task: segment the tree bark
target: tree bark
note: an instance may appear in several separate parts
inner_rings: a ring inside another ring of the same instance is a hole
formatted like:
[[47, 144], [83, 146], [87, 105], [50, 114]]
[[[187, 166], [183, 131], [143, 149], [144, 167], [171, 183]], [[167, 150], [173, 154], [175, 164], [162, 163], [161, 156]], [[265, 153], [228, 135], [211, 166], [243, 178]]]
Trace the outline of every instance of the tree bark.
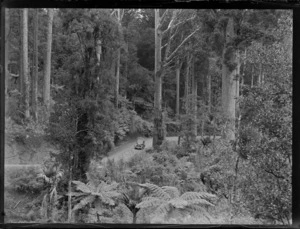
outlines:
[[208, 97], [208, 112], [211, 113], [211, 108], [212, 104], [211, 100], [212, 102], [211, 94], [212, 96], [211, 91], [211, 75], [209, 71], [207, 77], [208, 78], [207, 81], [208, 85], [207, 83]]
[[6, 111], [8, 107], [7, 108], [8, 94], [8, 86], [10, 75], [8, 67], [9, 59], [9, 43], [10, 25], [10, 15], [9, 8], [5, 8], [5, 111]]
[[45, 108], [46, 106], [47, 120], [48, 120], [50, 113], [50, 90], [51, 70], [51, 62], [52, 42], [52, 30], [53, 16], [54, 12], [53, 9], [49, 9], [48, 12], [48, 22], [47, 41], [46, 59], [45, 63], [46, 63], [45, 69], [44, 84], [44, 97], [43, 95], [44, 102]]
[[192, 103], [193, 121], [193, 127], [192, 125], [193, 135], [193, 139], [195, 142], [197, 135], [197, 80], [195, 74], [194, 67], [195, 63], [195, 59], [193, 55], [192, 60], [191, 66], [192, 82], [192, 87], [193, 93], [192, 91], [193, 96]]
[[38, 9], [34, 9], [34, 14], [33, 25], [34, 29], [33, 34], [34, 38], [33, 49], [33, 65], [32, 84], [32, 116], [35, 121], [38, 119], [37, 110], [37, 93], [38, 73]]
[[251, 89], [254, 85], [254, 63], [252, 63], [251, 68]]
[[162, 79], [163, 73], [162, 71], [161, 52], [162, 32], [160, 28], [160, 22], [159, 9], [155, 9], [155, 85], [154, 106], [154, 120], [153, 141], [153, 148], [157, 149], [162, 143], [164, 141], [165, 137], [165, 131], [163, 114], [162, 109]]
[[22, 16], [23, 20], [22, 41], [23, 63], [23, 67], [24, 87], [24, 95], [23, 93], [24, 99], [24, 109], [25, 119], [29, 119], [30, 118], [29, 107], [29, 81], [28, 62], [28, 9], [26, 8], [24, 8], [22, 12], [23, 12]]
[[182, 65], [183, 64], [179, 63], [179, 59], [177, 59], [176, 68], [176, 111], [177, 119], [179, 119], [180, 111], [180, 70]]
[[120, 47], [117, 51], [117, 58], [116, 62], [117, 61], [116, 71], [116, 75], [115, 79], [116, 77], [115, 98], [115, 107], [118, 108], [119, 100], [119, 86], [120, 70], [120, 58], [121, 52]]
[[[24, 95], [24, 80], [23, 63], [23, 32], [24, 34], [23, 29], [23, 11], [21, 8], [19, 12], [20, 20], [20, 53], [19, 62], [20, 60], [19, 69], [19, 90], [22, 96], [23, 95]], [[22, 105], [24, 102], [24, 96], [23, 98], [21, 101]]]
[[[224, 85], [222, 85], [222, 97], [224, 94], [225, 98], [223, 100], [223, 109], [224, 113], [227, 118], [228, 122], [228, 124], [225, 131], [225, 138], [229, 140], [235, 140], [235, 131], [236, 101], [236, 79], [237, 71], [235, 67], [235, 69], [231, 69], [225, 61], [229, 61], [224, 59], [226, 55], [223, 55], [223, 65], [222, 74], [223, 72], [222, 79]], [[233, 18], [229, 18], [227, 25], [226, 32], [226, 44], [230, 43], [235, 36], [233, 20]], [[232, 51], [230, 54], [230, 62], [232, 63], [236, 62], [236, 52]], [[229, 50], [225, 48], [224, 53], [229, 51]]]
[[[116, 76], [115, 99], [115, 107], [118, 108], [119, 98], [119, 86], [120, 70], [120, 62], [121, 48], [119, 47], [117, 51], [117, 63]], [[121, 32], [121, 10], [119, 9], [117, 9], [117, 15], [118, 27], [120, 34]]]

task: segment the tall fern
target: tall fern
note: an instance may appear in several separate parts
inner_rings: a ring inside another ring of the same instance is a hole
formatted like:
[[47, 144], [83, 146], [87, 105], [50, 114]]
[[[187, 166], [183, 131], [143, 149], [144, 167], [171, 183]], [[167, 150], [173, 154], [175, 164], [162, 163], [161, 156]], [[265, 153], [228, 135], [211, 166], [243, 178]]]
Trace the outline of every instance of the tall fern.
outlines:
[[140, 203], [135, 206], [141, 209], [146, 208], [155, 207], [154, 215], [159, 215], [162, 217], [166, 218], [175, 210], [186, 212], [191, 212], [193, 211], [202, 212], [205, 217], [210, 218], [204, 206], [215, 206], [212, 202], [216, 197], [215, 195], [204, 192], [187, 192], [181, 195], [179, 191], [176, 187], [168, 186], [159, 187], [159, 186], [152, 184], [147, 183], [145, 184], [139, 184], [139, 186], [144, 188], [149, 191], [150, 196], [144, 197]]
[[109, 206], [114, 206], [116, 205], [115, 200], [120, 194], [116, 191], [118, 184], [114, 182], [110, 184], [108, 184], [104, 182], [102, 182], [98, 185], [97, 186], [91, 182], [90, 182], [86, 184], [82, 182], [78, 181], [72, 181], [72, 183], [76, 185], [76, 191], [71, 193], [71, 195], [73, 199], [74, 206], [72, 210], [75, 211], [83, 208], [89, 205], [91, 206], [94, 205], [97, 211], [101, 211], [100, 207], [102, 203]]

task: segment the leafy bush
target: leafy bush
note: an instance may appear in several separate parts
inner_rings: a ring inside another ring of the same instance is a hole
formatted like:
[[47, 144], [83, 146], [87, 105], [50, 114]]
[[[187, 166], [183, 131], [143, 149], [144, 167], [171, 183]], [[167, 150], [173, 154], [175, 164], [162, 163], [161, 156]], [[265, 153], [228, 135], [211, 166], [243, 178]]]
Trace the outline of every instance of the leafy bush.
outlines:
[[23, 192], [27, 192], [39, 194], [44, 188], [44, 184], [38, 181], [37, 180], [37, 176], [41, 169], [37, 167], [29, 166], [27, 167], [20, 168], [16, 167], [7, 167], [5, 173], [7, 173], [8, 182], [10, 187], [18, 191]]

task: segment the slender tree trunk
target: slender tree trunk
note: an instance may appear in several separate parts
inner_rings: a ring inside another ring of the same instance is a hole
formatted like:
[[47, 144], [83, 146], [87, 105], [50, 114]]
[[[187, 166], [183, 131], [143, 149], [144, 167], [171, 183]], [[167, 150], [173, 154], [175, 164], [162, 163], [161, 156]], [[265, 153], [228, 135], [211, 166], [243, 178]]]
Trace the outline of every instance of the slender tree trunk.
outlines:
[[117, 51], [117, 58], [116, 63], [117, 61], [116, 65], [117, 63], [116, 70], [116, 83], [115, 87], [116, 85], [115, 92], [115, 107], [118, 108], [119, 98], [119, 86], [120, 70], [120, 57], [121, 53], [120, 55], [121, 52], [120, 47]]
[[254, 63], [252, 63], [251, 68], [251, 89], [254, 85]]
[[[23, 62], [23, 32], [24, 28], [23, 27], [23, 9], [20, 9], [19, 14], [20, 18], [20, 53], [19, 51], [20, 55], [19, 62], [20, 62], [19, 67], [19, 90], [22, 96], [24, 95], [24, 79]], [[24, 96], [21, 100], [21, 104], [24, 104]]]
[[24, 99], [24, 109], [25, 119], [29, 119], [30, 118], [29, 107], [29, 85], [28, 58], [28, 9], [24, 7], [22, 17], [23, 15], [23, 32], [22, 36], [23, 50], [22, 49], [23, 55], [23, 65], [24, 85], [24, 95], [23, 93]]
[[261, 85], [265, 84], [264, 83], [264, 67], [262, 63], [261, 79]]
[[[116, 77], [115, 98], [115, 107], [118, 108], [119, 98], [119, 86], [120, 70], [120, 60], [121, 52], [121, 48], [119, 47], [117, 51], [117, 62]], [[120, 33], [121, 31], [121, 10], [119, 9], [117, 9], [117, 13], [118, 27]]]
[[187, 114], [188, 103], [187, 99], [188, 101], [188, 93], [189, 77], [188, 78], [189, 71], [188, 62], [188, 58], [187, 56], [186, 61], [185, 77], [185, 84], [184, 93], [184, 97], [185, 101], [184, 99], [185, 114]]
[[72, 174], [72, 158], [71, 154], [72, 152], [69, 148], [69, 173], [68, 190], [68, 222], [69, 224], [72, 220], [72, 213], [71, 196], [71, 190]]
[[10, 13], [8, 8], [5, 8], [5, 111], [6, 111], [8, 107], [7, 108], [8, 94], [8, 86], [10, 77], [9, 68], [8, 70], [9, 58], [9, 43], [10, 25]]
[[38, 74], [38, 9], [34, 9], [34, 17], [33, 24], [34, 29], [33, 34], [34, 32], [33, 57], [33, 67], [32, 82], [32, 113], [33, 119], [36, 121], [38, 119], [37, 114], [37, 92]]
[[[223, 101], [223, 110], [225, 115], [228, 119], [228, 124], [226, 129], [225, 134], [226, 139], [231, 140], [235, 140], [235, 121], [236, 105], [235, 107], [236, 99], [236, 69], [232, 70], [226, 65], [225, 60], [225, 55], [223, 55], [223, 71], [222, 80], [224, 81], [224, 85], [222, 85], [222, 97], [224, 92], [225, 99]], [[234, 29], [233, 18], [229, 18], [229, 19], [226, 30], [226, 44], [230, 43], [235, 36]], [[235, 62], [236, 60], [236, 52], [232, 52], [231, 55], [231, 62]], [[230, 51], [225, 48], [224, 52], [226, 52]]]
[[155, 116], [154, 121], [153, 142], [153, 148], [157, 148], [161, 145], [165, 138], [165, 134], [164, 121], [162, 109], [162, 75], [163, 77], [161, 58], [161, 49], [162, 33], [160, 27], [160, 22], [159, 9], [155, 9], [155, 85], [154, 106], [154, 113], [155, 111], [154, 118]]
[[240, 74], [241, 76], [240, 68], [241, 64], [240, 66], [240, 56], [238, 52], [237, 51], [238, 56], [237, 54], [237, 63], [236, 76], [237, 74], [236, 83], [236, 98], [238, 98], [240, 93], [240, 77], [241, 79]]
[[211, 75], [209, 72], [208, 74], [207, 78], [208, 77], [207, 81], [208, 83], [207, 87], [208, 93], [208, 112], [211, 113], [211, 105], [212, 107], [211, 100], [212, 102], [211, 93]]
[[193, 109], [192, 107], [193, 115], [193, 128], [192, 126], [193, 132], [193, 139], [195, 142], [197, 135], [197, 80], [195, 78], [195, 73], [194, 71], [195, 59], [193, 55], [191, 66], [192, 82], [193, 98], [192, 103]]
[[186, 112], [184, 113], [188, 114], [189, 112], [189, 89], [190, 81], [189, 83], [190, 79], [190, 55], [187, 56], [186, 68], [185, 85], [185, 108]]
[[[128, 62], [129, 54], [128, 50], [129, 52], [128, 47], [128, 41], [126, 44], [126, 52], [127, 56], [125, 66], [125, 75], [126, 83], [127, 85], [128, 77]], [[127, 97], [127, 90], [125, 86], [124, 95], [126, 99]]]
[[137, 218], [137, 212], [134, 211], [133, 214], [133, 222], [131, 223], [136, 224]]
[[263, 66], [261, 62], [259, 64], [259, 71], [258, 82], [258, 86], [261, 86], [262, 82], [262, 77], [263, 71], [262, 66]]
[[52, 27], [54, 10], [52, 9], [48, 9], [48, 22], [47, 41], [46, 59], [45, 63], [46, 63], [45, 69], [44, 84], [44, 97], [43, 95], [44, 101], [44, 105], [46, 106], [47, 114], [47, 120], [48, 120], [50, 113], [50, 89], [51, 69], [51, 62], [52, 42]]
[[177, 59], [176, 68], [176, 111], [177, 119], [179, 118], [180, 112], [180, 74], [181, 64], [179, 63], [179, 59]]

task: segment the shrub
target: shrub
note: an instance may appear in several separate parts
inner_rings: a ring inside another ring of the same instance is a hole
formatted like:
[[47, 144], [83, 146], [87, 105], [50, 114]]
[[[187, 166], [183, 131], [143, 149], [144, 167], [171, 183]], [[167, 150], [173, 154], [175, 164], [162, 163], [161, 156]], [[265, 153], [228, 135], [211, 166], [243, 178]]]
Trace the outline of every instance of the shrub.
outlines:
[[19, 168], [21, 167], [13, 167], [9, 166], [11, 167], [6, 167], [6, 170], [9, 186], [17, 191], [22, 192], [27, 192], [39, 194], [44, 188], [44, 184], [38, 181], [37, 182], [37, 177], [38, 173], [42, 170], [38, 167], [28, 166]]

